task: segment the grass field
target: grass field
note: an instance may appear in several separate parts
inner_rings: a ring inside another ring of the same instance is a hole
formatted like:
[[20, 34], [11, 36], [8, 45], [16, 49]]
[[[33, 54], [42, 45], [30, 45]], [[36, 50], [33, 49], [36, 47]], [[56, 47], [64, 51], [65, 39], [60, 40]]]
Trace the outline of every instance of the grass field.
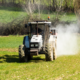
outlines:
[[23, 9], [12, 7], [4, 7], [0, 6], [0, 22], [2, 23], [6, 23], [10, 22], [16, 18], [23, 16], [26, 16], [28, 14], [25, 12], [21, 10]]
[[[23, 38], [23, 36], [18, 36], [19, 35], [15, 36], [9, 36], [1, 37], [0, 35], [0, 80], [79, 80], [80, 78], [80, 53], [76, 54], [77, 55], [67, 56], [62, 56], [58, 57], [55, 61], [50, 62], [46, 62], [45, 59], [45, 55], [34, 56], [32, 60], [30, 62], [26, 63], [21, 63], [19, 62], [18, 51], [18, 46], [22, 44]], [[0, 7], [0, 23], [6, 23], [10, 22], [16, 18], [20, 16], [20, 17], [23, 16], [27, 16], [27, 13], [21, 9], [12, 7], [11, 8], [9, 7]], [[63, 21], [76, 21], [76, 17], [74, 13], [66, 14], [62, 13], [64, 14], [60, 15], [60, 20]], [[42, 19], [47, 19], [48, 15], [49, 14], [42, 13], [41, 15]], [[51, 13], [50, 17], [53, 18], [55, 18], [57, 16], [56, 13]], [[79, 49], [80, 47], [80, 38], [78, 38], [78, 39]], [[35, 15], [38, 13], [33, 14]]]
[[[10, 22], [16, 18], [19, 18], [20, 20], [20, 17], [25, 16], [27, 17], [27, 13], [22, 9], [13, 7], [4, 7], [0, 6], [0, 23], [6, 23]], [[76, 15], [73, 13], [65, 14], [67, 13], [61, 13], [63, 14], [59, 15], [60, 17], [60, 21], [76, 21], [77, 19], [76, 20]], [[50, 15], [50, 18], [53, 19], [58, 16], [55, 14], [58, 14], [54, 12], [50, 14], [48, 16], [48, 11], [45, 15], [45, 13], [41, 13], [41, 18], [45, 20], [47, 20], [47, 17]], [[34, 13], [34, 15], [38, 15], [38, 13]]]
[[[0, 80], [79, 80], [80, 78], [80, 53], [76, 54], [77, 55], [67, 56], [62, 56], [58, 57], [55, 61], [46, 62], [45, 60], [45, 56], [44, 55], [34, 56], [32, 60], [30, 62], [26, 63], [21, 63], [19, 62], [18, 51], [17, 49], [19, 45], [21, 45], [23, 40], [23, 36], [10, 36], [6, 37], [0, 37]], [[80, 39], [78, 36], [78, 43], [80, 47]]]
[[23, 41], [22, 43], [23, 37], [23, 36], [18, 37], [20, 36], [8, 36], [6, 37], [0, 37], [0, 48], [19, 48], [17, 47], [23, 43]]

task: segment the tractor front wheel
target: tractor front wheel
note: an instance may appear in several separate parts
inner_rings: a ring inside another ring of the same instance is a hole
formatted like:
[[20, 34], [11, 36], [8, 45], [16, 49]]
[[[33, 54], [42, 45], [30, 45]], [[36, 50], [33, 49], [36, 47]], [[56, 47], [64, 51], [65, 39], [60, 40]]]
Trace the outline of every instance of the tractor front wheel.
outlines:
[[19, 48], [19, 58], [20, 62], [28, 62], [28, 56], [25, 56], [25, 46], [24, 45], [20, 45]]

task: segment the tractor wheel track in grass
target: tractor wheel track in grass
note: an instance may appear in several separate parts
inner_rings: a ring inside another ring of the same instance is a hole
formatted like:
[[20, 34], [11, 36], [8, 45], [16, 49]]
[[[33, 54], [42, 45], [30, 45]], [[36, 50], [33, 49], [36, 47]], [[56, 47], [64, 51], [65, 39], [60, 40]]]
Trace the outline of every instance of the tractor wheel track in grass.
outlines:
[[0, 51], [4, 51], [13, 52], [18, 52], [18, 49], [17, 48], [11, 49], [13, 48], [0, 48]]

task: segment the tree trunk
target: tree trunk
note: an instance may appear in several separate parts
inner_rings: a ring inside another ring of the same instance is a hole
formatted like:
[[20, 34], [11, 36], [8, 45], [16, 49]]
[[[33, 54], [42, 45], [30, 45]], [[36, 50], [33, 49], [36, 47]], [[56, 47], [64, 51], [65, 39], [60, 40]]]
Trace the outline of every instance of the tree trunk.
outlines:
[[53, 0], [53, 10], [57, 9], [56, 8], [56, 0]]
[[4, 4], [4, 0], [2, 0], [2, 4]]
[[13, 5], [15, 1], [13, 0]]
[[20, 0], [18, 0], [19, 5], [20, 4]]
[[80, 0], [74, 0], [74, 6], [75, 14], [77, 15], [78, 21], [78, 23], [79, 27], [78, 25], [79, 29], [79, 34], [80, 32]]
[[35, 0], [33, 0], [33, 5], [35, 2]]

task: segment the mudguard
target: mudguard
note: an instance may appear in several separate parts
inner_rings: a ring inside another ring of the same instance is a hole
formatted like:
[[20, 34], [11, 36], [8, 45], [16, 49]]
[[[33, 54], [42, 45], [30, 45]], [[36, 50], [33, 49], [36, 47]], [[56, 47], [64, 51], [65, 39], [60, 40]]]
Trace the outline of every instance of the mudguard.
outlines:
[[26, 48], [30, 48], [30, 43], [29, 36], [25, 36], [23, 41], [23, 45], [24, 44]]

